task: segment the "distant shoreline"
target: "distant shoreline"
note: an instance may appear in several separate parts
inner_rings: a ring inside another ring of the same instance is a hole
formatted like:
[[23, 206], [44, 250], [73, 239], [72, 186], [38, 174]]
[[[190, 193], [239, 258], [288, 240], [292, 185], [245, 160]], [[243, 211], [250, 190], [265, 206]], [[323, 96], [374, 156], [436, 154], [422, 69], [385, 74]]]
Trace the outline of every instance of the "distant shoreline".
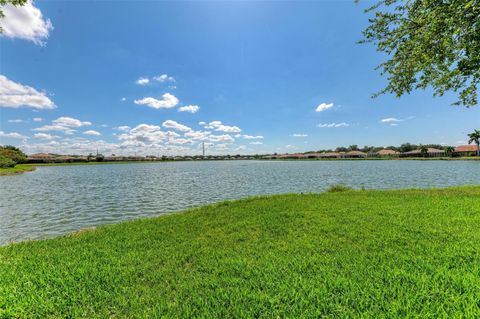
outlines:
[[123, 161], [83, 162], [70, 162], [27, 164], [22, 165], [41, 166], [53, 166], [76, 165], [87, 165], [118, 164], [141, 163], [186, 162], [212, 162], [235, 161], [379, 161], [402, 160], [400, 161], [409, 160], [427, 161], [431, 160], [438, 161], [458, 161], [471, 160], [475, 161], [480, 160], [480, 157], [471, 156], [469, 157], [424, 157], [426, 158], [418, 157], [406, 157], [402, 158], [398, 157], [370, 158], [292, 158], [270, 159], [243, 159], [245, 158], [237, 159], [221, 159], [177, 160], [163, 160], [127, 161]]
[[76, 162], [54, 163], [18, 164], [15, 168], [0, 169], [0, 176], [14, 175], [26, 172], [34, 171], [36, 167], [49, 166], [64, 166], [87, 165], [98, 165], [121, 164], [132, 164], [155, 163], [188, 162], [206, 162], [235, 161], [243, 160], [244, 161], [397, 161], [395, 160], [402, 161], [480, 161], [480, 157], [474, 156], [468, 157], [428, 157], [424, 158], [420, 157], [403, 158], [395, 157], [387, 158], [389, 157], [381, 158], [305, 158], [297, 159], [293, 158], [273, 159], [230, 159], [226, 160], [216, 159], [194, 160], [174, 160], [152, 161], [119, 161], [89, 162]]

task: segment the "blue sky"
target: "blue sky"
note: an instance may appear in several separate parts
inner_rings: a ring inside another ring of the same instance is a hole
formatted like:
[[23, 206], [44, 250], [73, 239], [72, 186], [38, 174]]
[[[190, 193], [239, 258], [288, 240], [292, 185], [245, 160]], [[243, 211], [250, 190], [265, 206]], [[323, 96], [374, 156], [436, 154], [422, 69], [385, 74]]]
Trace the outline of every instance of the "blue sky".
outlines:
[[0, 143], [18, 145], [30, 153], [42, 151], [75, 154], [93, 152], [97, 149], [106, 154], [198, 154], [203, 140], [211, 153], [260, 153], [305, 151], [352, 145], [395, 145], [403, 142], [465, 144], [467, 133], [480, 126], [479, 107], [469, 108], [450, 106], [456, 99], [454, 93], [435, 99], [429, 90], [415, 92], [400, 99], [387, 95], [372, 100], [371, 95], [385, 86], [386, 80], [373, 68], [385, 59], [372, 45], [357, 45], [368, 18], [361, 6], [349, 1], [292, 2], [164, 2], [146, 1], [96, 2], [38, 1], [21, 9], [5, 8], [6, 18], [1, 22], [6, 32], [0, 39], [1, 50], [0, 65], [2, 97], [0, 103]]

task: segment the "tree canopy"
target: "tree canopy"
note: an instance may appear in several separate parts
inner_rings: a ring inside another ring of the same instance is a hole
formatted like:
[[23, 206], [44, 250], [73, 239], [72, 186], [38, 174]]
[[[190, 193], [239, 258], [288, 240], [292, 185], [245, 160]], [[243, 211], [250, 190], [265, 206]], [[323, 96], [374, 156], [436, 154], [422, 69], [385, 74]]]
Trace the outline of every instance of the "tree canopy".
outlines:
[[416, 89], [433, 88], [435, 96], [441, 96], [449, 90], [458, 93], [458, 100], [452, 104], [468, 107], [478, 105], [478, 86], [480, 82], [480, 0], [382, 0], [365, 10], [374, 15], [369, 20], [370, 24], [363, 32], [364, 38], [360, 43], [373, 43], [379, 51], [387, 54], [390, 58], [376, 68], [381, 70], [381, 74], [387, 76], [388, 85], [374, 96], [386, 93], [391, 93], [399, 97]]
[[14, 162], [17, 163], [22, 163], [26, 161], [27, 160], [27, 156], [18, 148], [14, 146], [8, 145], [4, 145], [6, 146], [0, 146], [0, 156], [10, 159]]

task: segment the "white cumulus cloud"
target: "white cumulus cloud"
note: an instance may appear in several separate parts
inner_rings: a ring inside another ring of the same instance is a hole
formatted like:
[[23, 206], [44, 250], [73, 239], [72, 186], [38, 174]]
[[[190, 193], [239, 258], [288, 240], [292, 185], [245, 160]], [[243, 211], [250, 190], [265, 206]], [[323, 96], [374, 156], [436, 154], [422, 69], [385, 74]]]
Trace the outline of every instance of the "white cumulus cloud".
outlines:
[[91, 125], [92, 123], [88, 121], [81, 121], [77, 119], [69, 117], [60, 117], [55, 120], [54, 119], [50, 125], [45, 125], [41, 127], [33, 129], [34, 131], [43, 132], [48, 132], [53, 131], [62, 132], [66, 134], [74, 134], [76, 128], [78, 128]]
[[20, 119], [12, 119], [7, 121], [10, 123], [21, 123], [25, 121], [21, 119]]
[[101, 134], [100, 132], [93, 130], [86, 130], [88, 131], [84, 131], [83, 134], [87, 135], [96, 136], [100, 136]]
[[140, 78], [135, 82], [140, 85], [145, 85], [149, 83], [151, 81], [147, 78], [144, 78], [142, 77]]
[[5, 5], [1, 8], [4, 14], [4, 18], [0, 19], [0, 26], [3, 30], [2, 35], [11, 38], [18, 38], [31, 41], [38, 45], [45, 45], [45, 41], [49, 37], [49, 33], [53, 28], [51, 21], [48, 19], [44, 19], [41, 11], [33, 5], [33, 1], [28, 1], [22, 6], [14, 6], [10, 4]]
[[168, 120], [162, 123], [162, 127], [169, 128], [185, 132], [191, 131], [193, 130], [189, 127], [172, 120]]
[[332, 103], [322, 103], [318, 105], [315, 111], [317, 112], [321, 112], [331, 108], [335, 105]]
[[55, 108], [54, 103], [47, 97], [45, 92], [40, 92], [33, 88], [29, 86], [23, 85], [10, 80], [4, 75], [0, 75], [0, 107], [14, 108], [25, 107], [30, 107], [36, 109], [51, 109]]
[[146, 97], [142, 99], [136, 100], [134, 100], [134, 103], [138, 105], [146, 105], [153, 108], [157, 109], [166, 108], [172, 108], [176, 106], [179, 102], [178, 98], [170, 93], [166, 93], [162, 95], [162, 99], [156, 99], [152, 97]]
[[180, 112], [188, 112], [193, 114], [194, 113], [198, 112], [200, 108], [198, 105], [188, 105], [181, 107], [177, 110]]
[[211, 132], [207, 131], [191, 131], [185, 133], [184, 136], [192, 139], [193, 140], [202, 140], [206, 138], [207, 136], [211, 134]]
[[43, 120], [43, 118], [37, 117], [33, 118], [33, 121], [36, 122], [42, 122]]
[[88, 126], [92, 124], [91, 122], [87, 121], [81, 121], [77, 119], [69, 117], [61, 117], [54, 120], [52, 122], [53, 124], [67, 127], [75, 127], [75, 128], [84, 126]]
[[242, 131], [239, 127], [235, 126], [231, 126], [225, 125], [220, 121], [213, 121], [206, 125], [205, 128], [210, 129], [217, 131], [229, 133], [238, 133]]
[[224, 134], [222, 135], [209, 135], [208, 138], [211, 142], [221, 142], [232, 143], [236, 140], [233, 137], [228, 134]]

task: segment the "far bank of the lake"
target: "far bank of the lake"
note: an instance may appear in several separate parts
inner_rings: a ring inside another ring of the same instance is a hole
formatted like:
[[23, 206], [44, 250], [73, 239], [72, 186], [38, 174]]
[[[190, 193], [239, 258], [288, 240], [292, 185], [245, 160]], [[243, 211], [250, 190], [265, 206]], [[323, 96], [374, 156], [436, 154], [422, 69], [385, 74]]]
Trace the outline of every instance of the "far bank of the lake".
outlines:
[[[460, 161], [471, 160], [476, 161], [480, 160], [480, 156], [470, 156], [466, 157], [394, 157], [381, 157], [377, 158], [373, 157], [363, 158], [295, 158], [273, 159], [238, 159], [240, 160], [263, 161], [378, 161], [401, 160], [414, 160], [429, 161], [433, 160], [442, 161]], [[107, 161], [75, 162], [42, 163], [30, 164], [21, 164], [23, 168], [19, 170], [19, 172], [28, 171], [27, 167], [38, 166], [54, 166], [77, 165], [94, 165], [117, 164], [127, 164], [150, 163], [175, 162], [208, 161], [226, 161], [237, 160], [235, 159], [199, 159], [197, 160], [167, 160], [145, 161]], [[1, 174], [4, 169], [0, 169], [0, 174], [0, 175], [8, 175], [6, 174]]]

